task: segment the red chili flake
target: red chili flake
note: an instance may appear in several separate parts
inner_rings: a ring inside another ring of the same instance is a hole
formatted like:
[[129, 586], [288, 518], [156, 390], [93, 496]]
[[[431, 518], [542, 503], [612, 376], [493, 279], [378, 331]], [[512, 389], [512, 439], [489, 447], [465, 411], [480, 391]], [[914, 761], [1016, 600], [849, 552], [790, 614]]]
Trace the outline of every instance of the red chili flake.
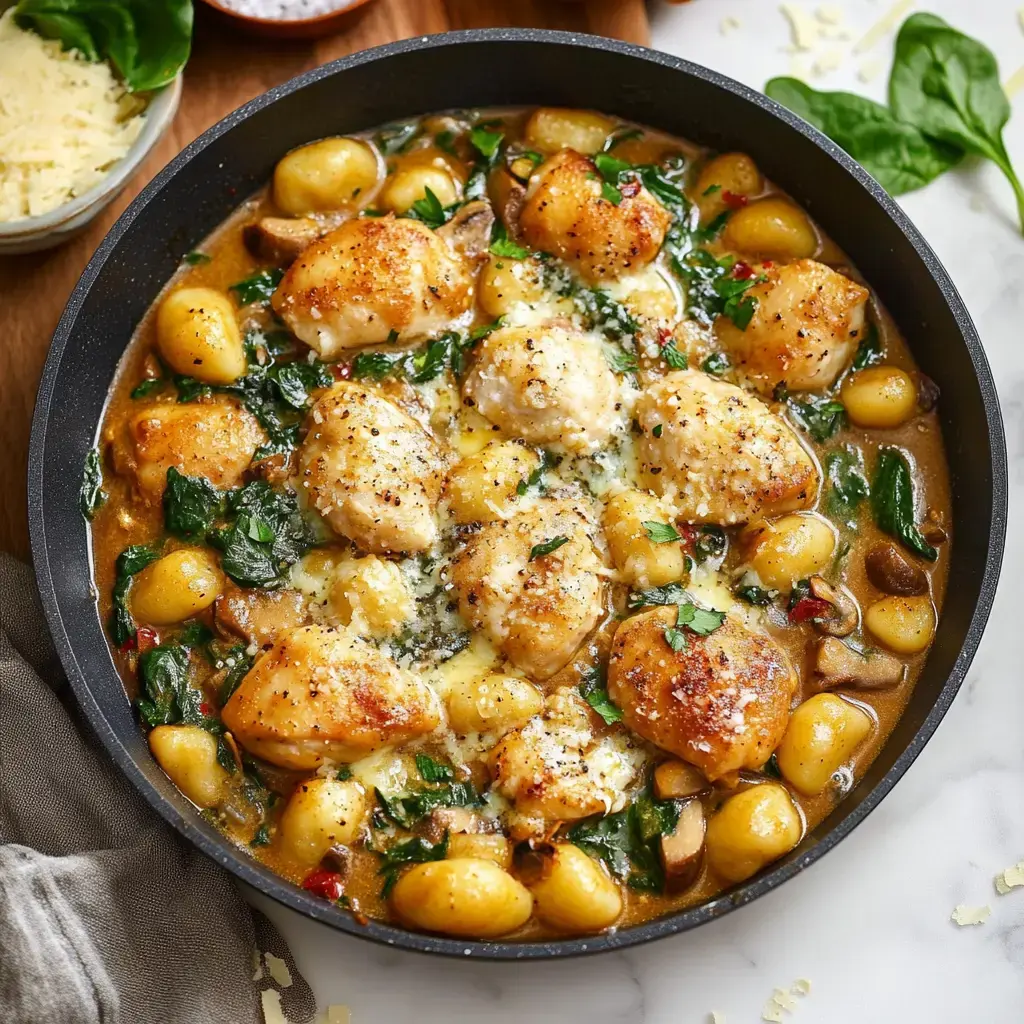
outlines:
[[774, 266], [774, 262], [771, 260], [763, 260], [762, 265], [763, 269], [768, 270], [772, 269]]
[[673, 339], [673, 335], [671, 330], [666, 328], [659, 328], [658, 331], [657, 342], [659, 347], [663, 348], [669, 344]]
[[748, 197], [743, 195], [737, 194], [726, 189], [722, 194], [722, 201], [731, 209], [736, 210], [748, 205]]
[[799, 600], [789, 612], [789, 622], [796, 624], [810, 620], [829, 617], [831, 606], [826, 600], [808, 597], [804, 597]]
[[351, 378], [352, 372], [352, 367], [350, 363], [336, 363], [331, 368], [331, 372], [335, 379], [340, 380], [347, 380]]
[[136, 649], [136, 638], [131, 637], [118, 647], [119, 653], [126, 654]]
[[755, 271], [751, 265], [743, 261], [738, 261], [733, 265], [732, 272], [732, 276], [739, 280], [747, 280], [755, 276]]
[[682, 539], [684, 549], [689, 552], [693, 552], [700, 531], [696, 525], [688, 523], [678, 527], [678, 531]]
[[158, 645], [159, 639], [157, 632], [149, 627], [138, 627], [136, 635], [136, 645], [139, 653], [143, 653]]
[[641, 188], [640, 182], [634, 179], [621, 184], [617, 187], [624, 198], [631, 198], [637, 195]]
[[343, 896], [344, 892], [341, 874], [323, 869], [317, 869], [310, 873], [302, 883], [302, 888], [322, 898], [332, 901], [337, 901]]
[[200, 709], [201, 713], [205, 716], [212, 716], [214, 713], [214, 709], [212, 705], [207, 701], [203, 701], [200, 705]]

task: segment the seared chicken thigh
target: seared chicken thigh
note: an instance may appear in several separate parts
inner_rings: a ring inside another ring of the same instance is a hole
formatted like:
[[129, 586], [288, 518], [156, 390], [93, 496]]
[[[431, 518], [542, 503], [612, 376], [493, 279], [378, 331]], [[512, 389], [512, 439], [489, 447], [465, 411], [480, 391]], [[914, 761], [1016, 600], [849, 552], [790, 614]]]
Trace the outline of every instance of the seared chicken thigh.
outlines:
[[643, 432], [639, 442], [641, 472], [649, 488], [675, 502], [681, 517], [689, 521], [730, 525], [811, 506], [820, 481], [817, 466], [789, 426], [760, 400], [737, 387], [697, 371], [672, 372], [649, 387], [638, 400], [634, 414]]
[[656, 258], [671, 220], [670, 214], [646, 189], [632, 181], [621, 187], [622, 200], [617, 205], [602, 195], [602, 180], [591, 160], [572, 150], [562, 150], [539, 167], [530, 180], [519, 223], [523, 238], [531, 247], [562, 258], [590, 283], [600, 283], [640, 269]]
[[402, 218], [355, 218], [317, 240], [293, 262], [273, 296], [273, 308], [297, 336], [327, 360], [337, 359], [344, 350], [386, 342], [395, 331], [402, 341], [432, 335], [447, 329], [469, 306], [472, 290], [468, 267], [441, 238], [420, 221]]
[[560, 443], [573, 450], [595, 450], [624, 420], [619, 382], [607, 363], [598, 342], [555, 325], [498, 329], [482, 342], [474, 365], [463, 386], [464, 395], [484, 416], [508, 432], [535, 444]]
[[719, 342], [728, 350], [733, 365], [760, 391], [769, 396], [779, 383], [791, 390], [814, 390], [829, 387], [849, 363], [864, 332], [868, 290], [819, 262], [805, 259], [766, 271], [768, 280], [752, 287], [746, 294], [758, 301], [749, 325], [743, 331], [727, 317], [718, 317], [715, 328]]
[[495, 644], [513, 664], [535, 679], [544, 680], [559, 671], [570, 659], [602, 614], [603, 576], [607, 571], [591, 540], [592, 527], [584, 507], [567, 500], [546, 499], [511, 520], [488, 523], [470, 537], [449, 570], [459, 598], [459, 608], [463, 618]]
[[266, 652], [262, 653], [222, 710], [223, 721], [239, 743], [256, 756], [290, 769], [315, 769], [325, 760], [351, 762], [385, 746], [394, 746], [433, 730], [440, 721], [435, 694], [416, 676], [399, 668], [389, 657], [348, 630], [312, 625], [283, 632]]
[[299, 454], [300, 483], [311, 503], [335, 531], [368, 552], [421, 551], [433, 544], [437, 530], [433, 514], [444, 480], [444, 466], [437, 443], [418, 422], [371, 386], [351, 382], [337, 384], [321, 397], [310, 414], [310, 428]]
[[615, 635], [608, 671], [608, 693], [614, 703], [622, 709], [626, 725], [648, 741], [696, 766], [712, 781], [741, 769], [759, 769], [768, 759], [784, 734], [797, 678], [785, 653], [767, 633], [751, 631], [731, 616], [709, 636], [686, 635], [686, 645], [676, 652], [668, 643], [664, 630], [676, 626], [676, 608], [672, 606], [650, 610], [622, 622]]

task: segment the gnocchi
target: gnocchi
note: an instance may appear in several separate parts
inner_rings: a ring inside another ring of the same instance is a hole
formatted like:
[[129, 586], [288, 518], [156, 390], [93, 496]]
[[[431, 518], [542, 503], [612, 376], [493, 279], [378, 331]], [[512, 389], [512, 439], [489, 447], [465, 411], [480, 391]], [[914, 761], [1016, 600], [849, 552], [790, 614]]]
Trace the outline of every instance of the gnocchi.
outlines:
[[354, 138], [336, 137], [321, 140], [291, 151], [276, 166], [273, 181], [274, 201], [281, 210], [293, 216], [350, 208], [370, 198], [380, 176], [380, 163], [375, 151], [365, 142]]

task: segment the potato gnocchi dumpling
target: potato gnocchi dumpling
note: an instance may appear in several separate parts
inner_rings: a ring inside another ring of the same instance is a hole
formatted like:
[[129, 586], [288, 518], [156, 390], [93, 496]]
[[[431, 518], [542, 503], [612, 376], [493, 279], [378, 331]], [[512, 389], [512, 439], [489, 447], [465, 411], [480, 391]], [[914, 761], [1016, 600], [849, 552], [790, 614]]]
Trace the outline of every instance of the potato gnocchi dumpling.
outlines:
[[325, 359], [337, 359], [345, 350], [387, 342], [393, 333], [406, 342], [446, 330], [467, 309], [473, 292], [467, 266], [442, 239], [420, 221], [403, 218], [357, 218], [324, 235], [303, 251], [288, 270], [273, 297], [273, 308], [293, 333]]
[[280, 158], [271, 181], [182, 263], [137, 328], [86, 466], [81, 501], [90, 525], [99, 613], [157, 765], [242, 851], [341, 912], [447, 937], [460, 952], [476, 941], [534, 942], [619, 931], [715, 898], [791, 853], [861, 779], [906, 705], [940, 625], [951, 549], [951, 504], [934, 383], [918, 371], [894, 321], [829, 236], [742, 151], [713, 154], [659, 131], [584, 108], [454, 110], [303, 144]]

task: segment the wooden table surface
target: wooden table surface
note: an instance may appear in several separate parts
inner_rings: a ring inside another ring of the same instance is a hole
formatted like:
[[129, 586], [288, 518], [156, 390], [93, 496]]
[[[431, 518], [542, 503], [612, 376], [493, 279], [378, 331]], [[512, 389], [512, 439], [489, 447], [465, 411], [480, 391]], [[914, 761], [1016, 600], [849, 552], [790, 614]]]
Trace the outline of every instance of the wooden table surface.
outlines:
[[199, 3], [193, 55], [186, 71], [183, 98], [175, 123], [124, 193], [83, 235], [53, 252], [0, 258], [0, 442], [0, 549], [28, 559], [29, 549], [26, 496], [27, 451], [33, 405], [50, 338], [71, 290], [103, 235], [134, 195], [177, 151], [234, 108], [275, 85], [319, 64], [383, 42], [453, 29], [500, 26], [562, 28], [647, 43], [647, 23], [642, 0], [585, 0], [575, 3], [556, 0], [375, 0], [354, 12], [337, 35], [317, 41], [288, 43], [249, 38]]

